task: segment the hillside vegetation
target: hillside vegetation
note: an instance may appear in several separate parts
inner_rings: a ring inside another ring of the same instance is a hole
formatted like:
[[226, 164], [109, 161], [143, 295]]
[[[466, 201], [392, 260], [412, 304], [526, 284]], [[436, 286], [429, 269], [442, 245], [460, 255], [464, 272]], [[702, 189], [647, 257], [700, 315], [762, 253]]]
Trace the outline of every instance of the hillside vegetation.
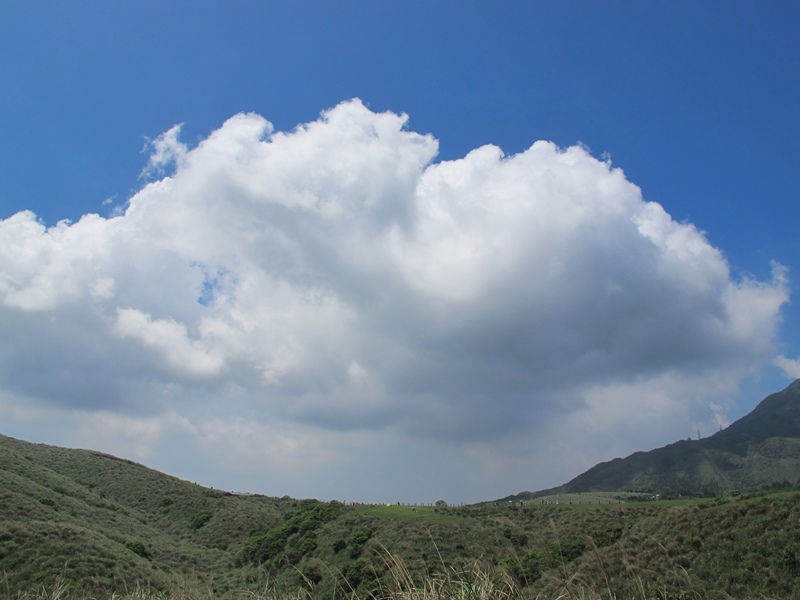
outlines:
[[546, 504], [541, 501], [502, 503], [468, 507], [351, 506], [334, 503], [230, 494], [185, 482], [134, 463], [95, 452], [36, 445], [0, 436], [0, 593], [6, 597], [166, 597], [313, 597], [480, 598], [635, 597], [710, 597], [723, 592], [738, 597], [800, 598], [800, 492], [790, 489], [698, 500], [639, 502], [624, 493], [563, 495]]

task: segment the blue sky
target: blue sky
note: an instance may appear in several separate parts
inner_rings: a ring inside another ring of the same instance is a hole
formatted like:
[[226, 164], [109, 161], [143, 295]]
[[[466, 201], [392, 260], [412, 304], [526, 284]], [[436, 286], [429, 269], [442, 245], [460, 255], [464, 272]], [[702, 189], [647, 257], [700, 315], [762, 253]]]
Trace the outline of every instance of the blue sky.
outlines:
[[[235, 2], [145, 2], [5, 3], [0, 9], [0, 140], [0, 220], [29, 209], [37, 217], [6, 229], [0, 347], [5, 364], [0, 405], [4, 433], [29, 440], [107, 450], [215, 487], [328, 498], [474, 501], [562, 483], [593, 463], [715, 428], [750, 411], [758, 400], [800, 376], [800, 317], [797, 300], [800, 138], [799, 8], [792, 2], [625, 2]], [[275, 230], [275, 213], [248, 213], [253, 169], [265, 190], [280, 180], [286, 195], [262, 200], [287, 207], [300, 189], [324, 203], [364, 193], [366, 204], [335, 206], [351, 220]], [[275, 140], [262, 118], [289, 141], [240, 176], [213, 145]], [[283, 284], [330, 300], [323, 312], [289, 314]], [[552, 443], [537, 427], [591, 439], [542, 461]], [[265, 343], [258, 364], [232, 349], [255, 342], [233, 326], [245, 322]], [[346, 123], [381, 132], [379, 144], [362, 153]], [[101, 219], [58, 234], [33, 229], [93, 213]], [[586, 209], [580, 182], [618, 191]], [[656, 263], [625, 227], [630, 223], [667, 257]], [[310, 259], [320, 247], [344, 251], [341, 264]], [[103, 306], [82, 310], [67, 301], [83, 290]], [[498, 198], [510, 198], [505, 219], [482, 210]], [[409, 238], [364, 237], [389, 223]], [[623, 305], [636, 325], [628, 334], [613, 307]], [[246, 282], [270, 308], [244, 303]], [[620, 289], [623, 299], [605, 306], [596, 293]], [[464, 319], [450, 321], [431, 308], [438, 301]], [[564, 224], [573, 211], [596, 210], [598, 216]], [[204, 304], [181, 305], [179, 299], [206, 290]], [[257, 114], [226, 125], [229, 136], [210, 136], [241, 112]], [[559, 184], [529, 175], [545, 164]], [[500, 148], [506, 159], [474, 151], [488, 144]], [[662, 206], [670, 222], [643, 208], [648, 201]], [[281, 441], [277, 447], [250, 448], [265, 436]], [[237, 236], [262, 240], [251, 248], [232, 244]], [[380, 211], [370, 204], [373, 190], [385, 190]], [[191, 237], [202, 229], [216, 255]], [[547, 346], [563, 361], [563, 370], [542, 353]], [[541, 207], [519, 208], [527, 197], [540, 197]], [[559, 275], [541, 270], [554, 263], [568, 265]], [[449, 216], [444, 220], [423, 224], [422, 214]], [[556, 146], [527, 152], [540, 139]], [[346, 178], [361, 173], [363, 189]]]

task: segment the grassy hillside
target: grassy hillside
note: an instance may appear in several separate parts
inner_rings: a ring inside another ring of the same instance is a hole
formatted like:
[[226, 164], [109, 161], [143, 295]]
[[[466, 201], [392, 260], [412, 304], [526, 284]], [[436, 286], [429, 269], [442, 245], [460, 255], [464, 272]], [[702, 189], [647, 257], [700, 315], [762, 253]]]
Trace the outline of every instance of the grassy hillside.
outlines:
[[800, 597], [800, 494], [796, 491], [704, 500], [637, 502], [638, 496], [612, 493], [566, 495], [532, 502], [466, 507], [357, 506], [231, 494], [204, 488], [104, 454], [30, 444], [0, 436], [0, 595], [11, 598], [56, 597], [156, 597], [160, 590], [175, 598], [224, 597], [316, 597], [428, 596], [505, 598], [608, 597], [660, 597], [681, 593], [708, 598], [721, 591], [737, 597]]
[[279, 519], [283, 504], [278, 500], [264, 497], [238, 496], [200, 487], [129, 462], [96, 452], [63, 449], [25, 443], [0, 435], [0, 571], [5, 572], [6, 584], [12, 588], [54, 581], [60, 575], [90, 588], [129, 587], [141, 584], [167, 587], [175, 574], [190, 578], [215, 573], [215, 585], [220, 589], [237, 582], [230, 572], [232, 558], [250, 529]]

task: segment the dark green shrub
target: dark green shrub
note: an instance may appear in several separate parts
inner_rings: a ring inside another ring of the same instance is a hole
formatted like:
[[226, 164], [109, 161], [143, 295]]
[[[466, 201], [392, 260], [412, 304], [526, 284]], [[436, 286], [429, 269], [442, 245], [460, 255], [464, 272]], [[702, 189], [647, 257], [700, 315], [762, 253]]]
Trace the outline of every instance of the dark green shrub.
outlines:
[[536, 551], [532, 551], [520, 557], [516, 556], [509, 556], [504, 558], [501, 562], [501, 566], [509, 572], [516, 580], [520, 585], [527, 586], [532, 584], [541, 577], [543, 570], [547, 567], [549, 560], [547, 554]]
[[58, 507], [55, 501], [50, 498], [44, 497], [39, 500], [41, 504], [48, 506], [54, 509], [54, 510], [58, 510]]
[[585, 548], [585, 544], [581, 539], [574, 539], [560, 542], [556, 541], [552, 542], [549, 547], [551, 557], [556, 565], [561, 565], [570, 562], [574, 560], [583, 554]]
[[[324, 524], [336, 518], [340, 513], [343, 505], [336, 502], [326, 503], [310, 499], [298, 501], [284, 516], [283, 522], [272, 527], [264, 533], [254, 533], [245, 542], [239, 559], [241, 563], [252, 563], [261, 564], [285, 554], [292, 563], [314, 551], [317, 547], [316, 532]], [[288, 553], [286, 547], [291, 537], [294, 541]]]
[[302, 533], [318, 529], [322, 525], [336, 518], [341, 511], [342, 505], [338, 503], [326, 503], [311, 499], [301, 501], [293, 509], [286, 514], [285, 521], [285, 525], [290, 533]]
[[514, 530], [510, 528], [505, 528], [503, 534], [510, 542], [515, 548], [520, 548], [526, 545], [527, 541], [527, 537], [524, 533]]
[[249, 536], [245, 543], [242, 552], [242, 561], [261, 564], [276, 557], [283, 552], [289, 534], [284, 525], [277, 525], [266, 532], [262, 534]]
[[346, 567], [343, 573], [345, 579], [352, 588], [359, 594], [375, 595], [384, 587], [383, 574], [382, 569], [368, 558], [361, 557]]
[[349, 554], [351, 558], [357, 558], [361, 553], [367, 541], [372, 537], [373, 532], [370, 528], [365, 530], [359, 530], [354, 532], [350, 537], [347, 543], [349, 549]]
[[797, 548], [793, 545], [787, 545], [784, 549], [782, 555], [782, 562], [785, 567], [791, 568], [797, 566]]
[[151, 559], [151, 554], [147, 547], [140, 541], [129, 540], [125, 544], [126, 548], [143, 558], [147, 559]]
[[294, 539], [290, 539], [288, 543], [288, 547], [286, 551], [286, 558], [290, 564], [298, 564], [303, 558], [311, 555], [318, 546], [315, 533], [308, 532]]
[[318, 584], [323, 578], [323, 572], [324, 564], [323, 566], [319, 560], [311, 560], [302, 565], [301, 572], [304, 578], [314, 584]]
[[597, 547], [604, 547], [612, 544], [621, 538], [623, 533], [623, 525], [614, 525], [602, 531], [597, 532], [591, 536], [594, 543]]
[[191, 527], [196, 530], [201, 528], [208, 523], [212, 516], [209, 512], [200, 512], [193, 516], [190, 522]]

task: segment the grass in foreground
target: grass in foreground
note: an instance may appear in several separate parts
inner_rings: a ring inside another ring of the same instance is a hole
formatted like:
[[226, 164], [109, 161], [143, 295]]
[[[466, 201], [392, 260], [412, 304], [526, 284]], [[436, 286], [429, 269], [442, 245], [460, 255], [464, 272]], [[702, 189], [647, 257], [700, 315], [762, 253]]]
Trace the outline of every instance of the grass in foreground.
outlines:
[[[306, 581], [306, 587], [290, 590], [268, 585], [260, 592], [246, 591], [226, 593], [222, 598], [233, 600], [341, 600], [626, 600], [682, 600], [731, 599], [726, 593], [709, 593], [683, 570], [677, 569], [672, 578], [677, 584], [668, 588], [648, 586], [646, 573], [637, 573], [630, 569], [627, 590], [619, 592], [610, 588], [608, 579], [588, 580], [579, 573], [570, 573], [566, 570], [558, 576], [542, 582], [542, 586], [522, 587], [507, 570], [475, 562], [459, 569], [448, 569], [444, 573], [416, 579], [399, 558], [386, 552], [383, 557], [390, 576], [384, 579], [380, 587], [372, 590], [354, 589], [340, 574], [333, 590], [320, 595], [311, 581]], [[75, 589], [61, 581], [50, 587], [16, 592], [6, 587], [0, 576], [0, 598], [19, 600], [210, 600], [217, 597], [208, 589], [203, 589], [201, 584], [176, 581], [168, 591], [156, 591], [141, 587], [100, 595], [91, 595]]]

